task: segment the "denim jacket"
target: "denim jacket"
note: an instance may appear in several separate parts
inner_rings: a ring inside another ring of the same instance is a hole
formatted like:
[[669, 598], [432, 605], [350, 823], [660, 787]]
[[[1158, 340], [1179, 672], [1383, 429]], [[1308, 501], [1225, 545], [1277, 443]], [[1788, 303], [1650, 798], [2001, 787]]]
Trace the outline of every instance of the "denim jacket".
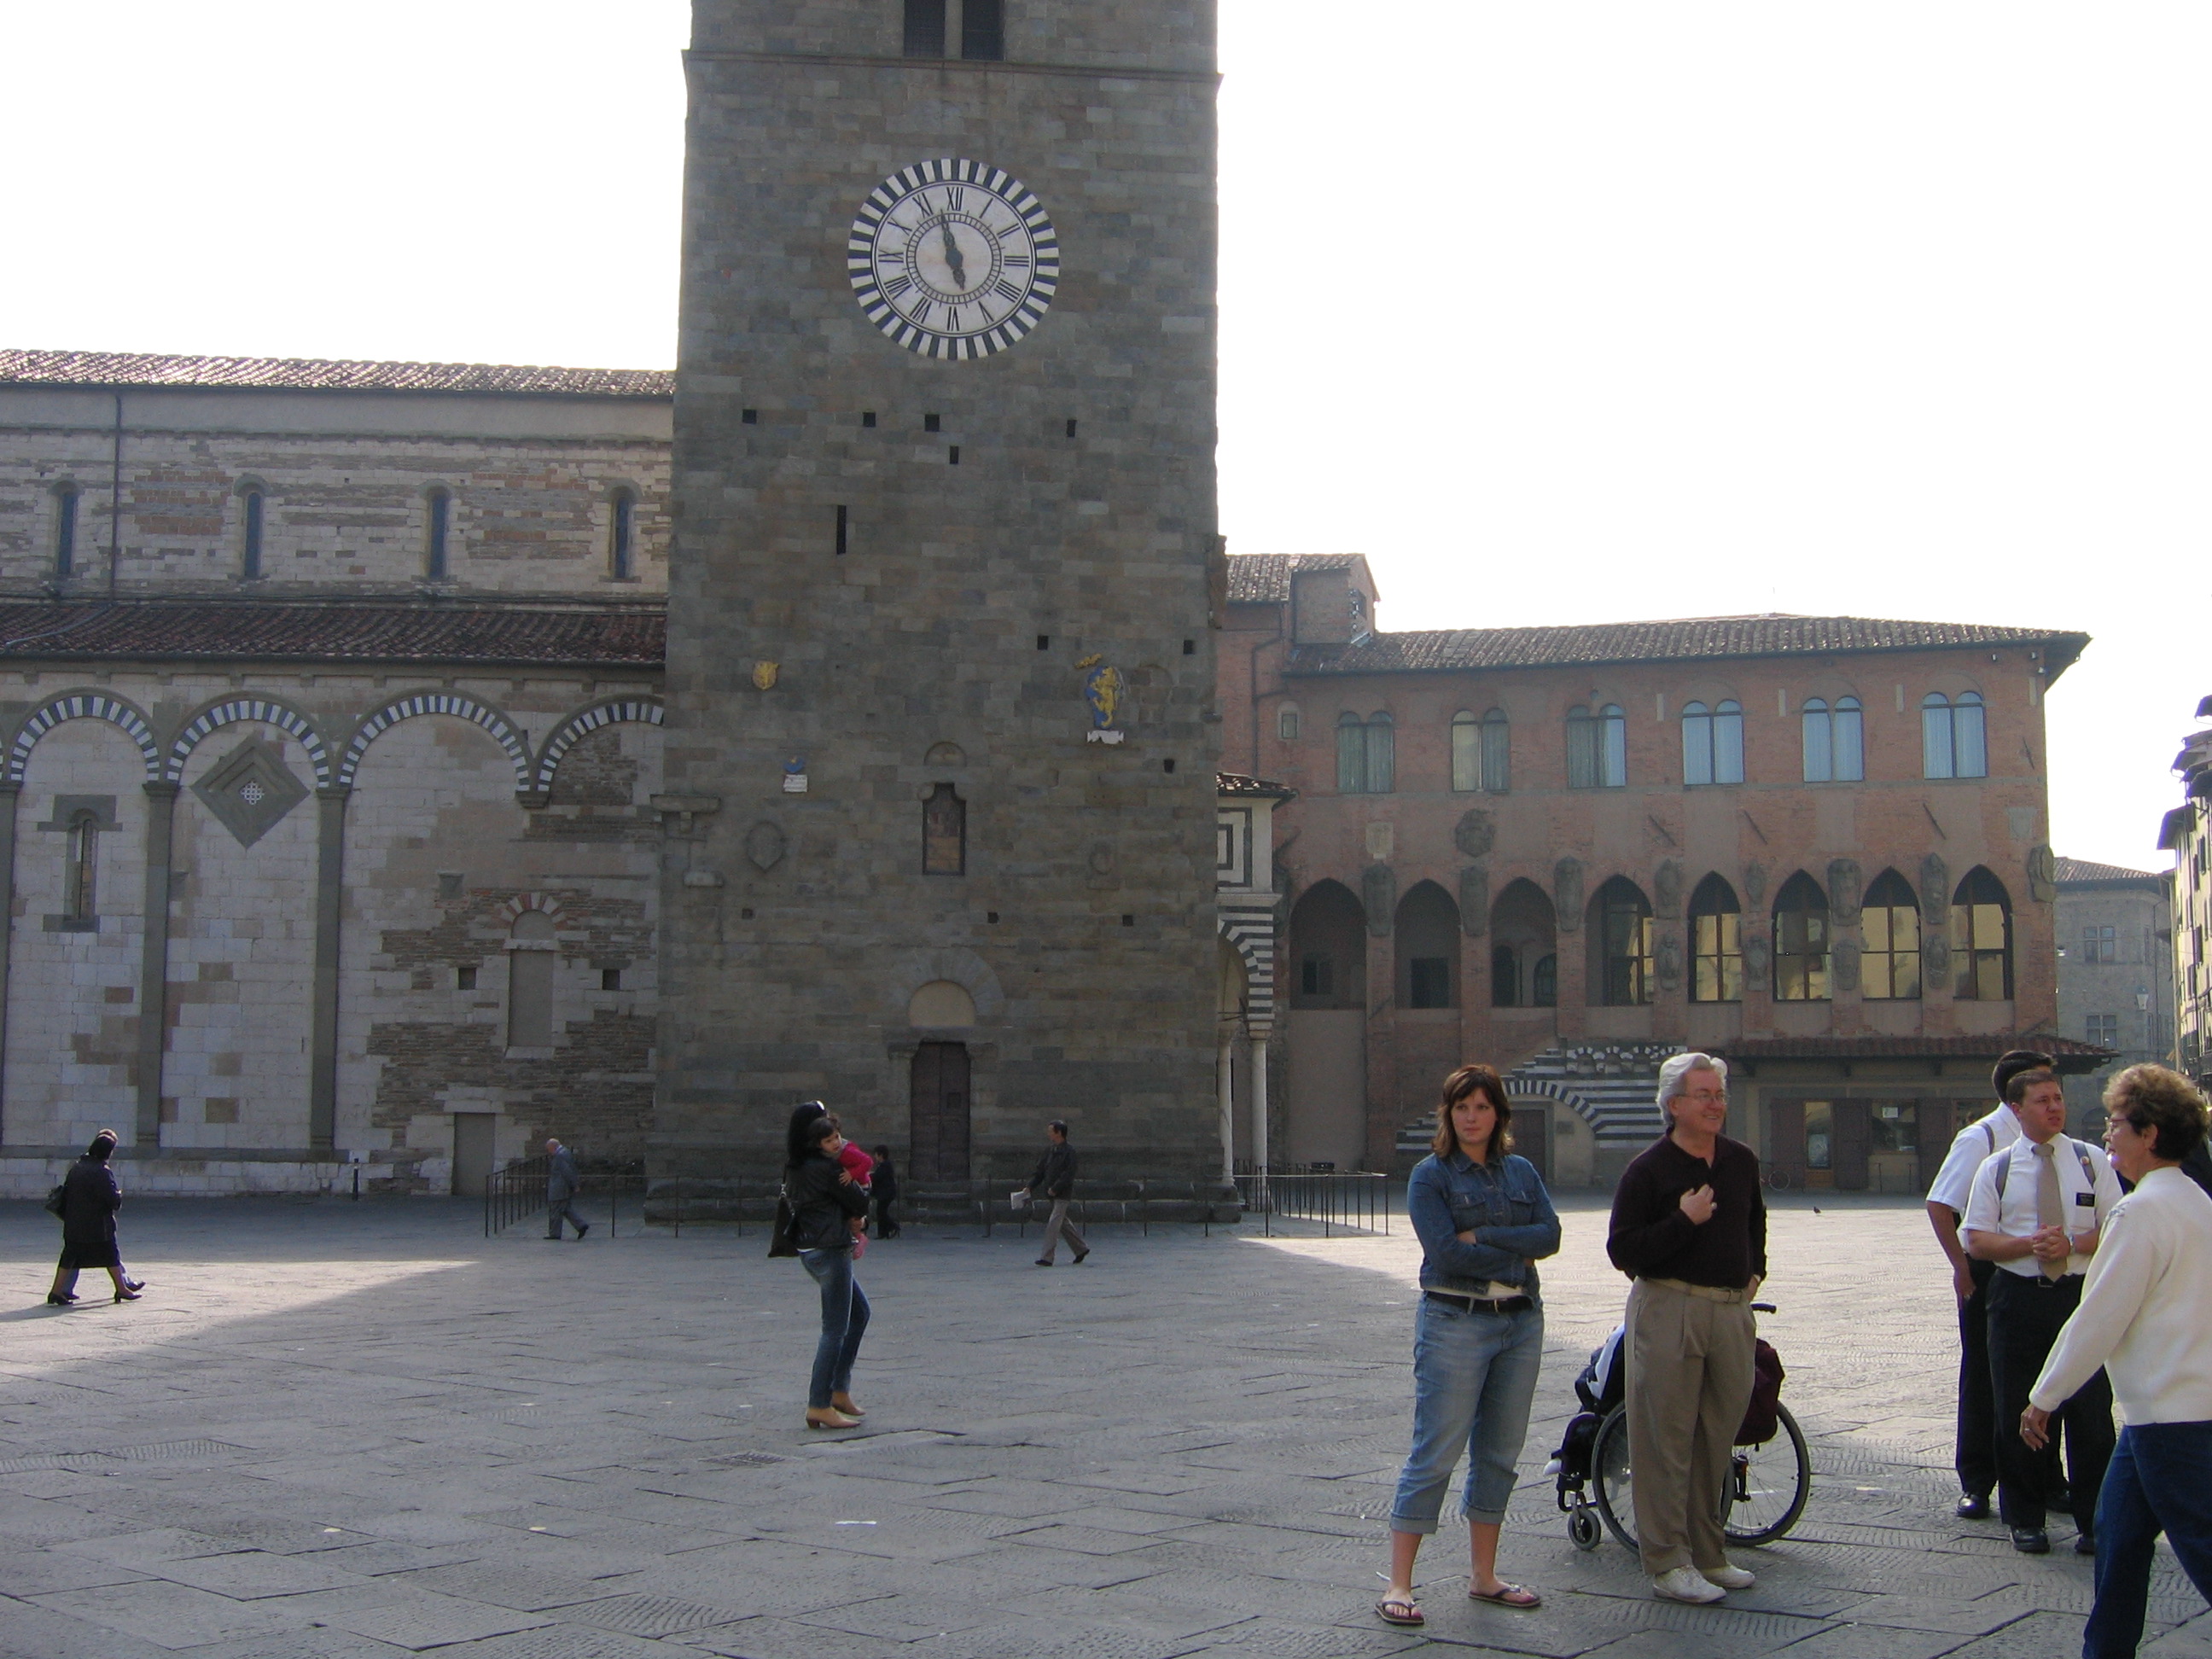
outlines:
[[[1410, 1177], [1407, 1200], [1408, 1215], [1425, 1250], [1419, 1279], [1421, 1287], [1480, 1296], [1491, 1281], [1516, 1285], [1528, 1297], [1541, 1300], [1534, 1260], [1555, 1254], [1560, 1247], [1560, 1224], [1540, 1176], [1528, 1160], [1510, 1153], [1493, 1165], [1477, 1164], [1461, 1152], [1443, 1158], [1431, 1155], [1417, 1164]], [[1480, 1242], [1470, 1245], [1456, 1239], [1458, 1232], [1479, 1229]]]

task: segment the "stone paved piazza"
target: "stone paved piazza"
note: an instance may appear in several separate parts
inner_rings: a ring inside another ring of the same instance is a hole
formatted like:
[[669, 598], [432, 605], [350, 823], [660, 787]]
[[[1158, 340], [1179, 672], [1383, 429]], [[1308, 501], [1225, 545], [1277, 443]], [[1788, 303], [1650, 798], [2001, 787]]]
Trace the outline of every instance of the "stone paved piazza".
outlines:
[[[663, 1659], [700, 1652], [756, 1659], [1310, 1659], [1421, 1652], [1733, 1658], [1787, 1649], [1802, 1659], [2073, 1659], [2090, 1593], [2087, 1562], [2015, 1556], [1996, 1526], [1949, 1519], [1948, 1297], [1917, 1202], [1789, 1197], [1774, 1215], [1773, 1340], [1791, 1370], [1784, 1396], [1815, 1440], [1818, 1480], [1807, 1516], [1790, 1539], [1746, 1556], [1762, 1583], [1716, 1611], [1654, 1602], [1626, 1551], [1575, 1552], [1539, 1470], [1572, 1401], [1571, 1376], [1619, 1315], [1625, 1286], [1602, 1259], [1603, 1208], [1575, 1202], [1549, 1284], [1549, 1351], [1503, 1565], [1549, 1598], [1535, 1615], [1468, 1604], [1455, 1581], [1465, 1552], [1448, 1531], [1424, 1556], [1427, 1631], [1393, 1633], [1373, 1620], [1384, 1507], [1409, 1429], [1410, 1237], [1273, 1239], [1101, 1226], [1085, 1267], [1032, 1268], [1035, 1238], [951, 1237], [920, 1228], [867, 1254], [861, 1273], [877, 1309], [855, 1392], [871, 1411], [865, 1432], [830, 1440], [799, 1426], [814, 1321], [812, 1285], [754, 1231], [544, 1243], [536, 1218], [487, 1242], [474, 1205], [439, 1200], [143, 1202], [123, 1212], [125, 1256], [154, 1288], [137, 1304], [42, 1304], [57, 1230], [31, 1205], [0, 1212], [0, 1243], [15, 1284], [0, 1365], [0, 1652], [45, 1659], [337, 1659], [427, 1651], [471, 1659]], [[2203, 1604], [2163, 1558], [2147, 1653], [2212, 1655]]]

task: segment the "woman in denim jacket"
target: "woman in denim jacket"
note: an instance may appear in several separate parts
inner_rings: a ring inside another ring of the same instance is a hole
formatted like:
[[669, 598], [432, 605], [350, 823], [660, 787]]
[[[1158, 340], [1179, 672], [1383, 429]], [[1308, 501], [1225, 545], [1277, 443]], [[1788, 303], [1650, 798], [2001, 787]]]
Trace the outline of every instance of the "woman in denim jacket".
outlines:
[[1424, 1249], [1414, 1357], [1416, 1399], [1413, 1449], [1400, 1478], [1390, 1515], [1392, 1555], [1389, 1589], [1376, 1612], [1395, 1626], [1425, 1623], [1412, 1588], [1415, 1559], [1423, 1538], [1436, 1530], [1443, 1498], [1463, 1446], [1470, 1459], [1462, 1508], [1471, 1534], [1470, 1597], [1517, 1609], [1534, 1608], [1541, 1598], [1496, 1575], [1498, 1535], [1516, 1476], [1543, 1351], [1543, 1319], [1535, 1261], [1558, 1252], [1561, 1228], [1534, 1165], [1510, 1153], [1510, 1106], [1499, 1073], [1486, 1065], [1461, 1066], [1445, 1080], [1432, 1152], [1411, 1173], [1408, 1214]]

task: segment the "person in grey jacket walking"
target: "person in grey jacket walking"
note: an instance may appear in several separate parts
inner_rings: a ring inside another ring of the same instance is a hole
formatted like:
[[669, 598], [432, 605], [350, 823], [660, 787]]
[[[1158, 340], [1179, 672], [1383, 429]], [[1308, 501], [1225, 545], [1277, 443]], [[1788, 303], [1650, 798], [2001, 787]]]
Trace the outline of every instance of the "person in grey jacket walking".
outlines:
[[1042, 1199], [1052, 1206], [1037, 1266], [1053, 1267], [1059, 1241], [1064, 1234], [1073, 1253], [1073, 1262], [1082, 1264], [1091, 1249], [1086, 1242], [1067, 1218], [1077, 1170], [1077, 1158], [1068, 1142], [1067, 1124], [1056, 1119], [1048, 1126], [1050, 1142], [1024, 1191], [1033, 1202]]
[[579, 1242], [588, 1232], [588, 1225], [575, 1211], [573, 1201], [580, 1187], [580, 1177], [572, 1153], [556, 1139], [549, 1139], [546, 1143], [549, 1167], [547, 1197], [549, 1241], [559, 1241], [563, 1237], [563, 1218], [574, 1225]]

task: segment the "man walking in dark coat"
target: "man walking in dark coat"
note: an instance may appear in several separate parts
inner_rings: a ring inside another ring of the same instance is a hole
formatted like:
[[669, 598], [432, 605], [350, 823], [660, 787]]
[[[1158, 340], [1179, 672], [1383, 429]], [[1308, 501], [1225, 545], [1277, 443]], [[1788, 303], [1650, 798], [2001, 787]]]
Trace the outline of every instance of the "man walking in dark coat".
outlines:
[[573, 1199], [580, 1189], [580, 1178], [573, 1156], [556, 1138], [545, 1142], [549, 1163], [547, 1200], [550, 1241], [558, 1241], [563, 1237], [562, 1223], [564, 1218], [574, 1225], [579, 1242], [587, 1233], [589, 1225], [574, 1211]]
[[1052, 1205], [1041, 1254], [1035, 1265], [1053, 1267], [1058, 1243], [1064, 1234], [1071, 1247], [1074, 1263], [1081, 1264], [1090, 1252], [1089, 1245], [1067, 1218], [1077, 1168], [1077, 1158], [1068, 1143], [1067, 1126], [1064, 1121], [1054, 1121], [1048, 1125], [1050, 1144], [1039, 1162], [1024, 1191], [1033, 1202], [1041, 1199]]

